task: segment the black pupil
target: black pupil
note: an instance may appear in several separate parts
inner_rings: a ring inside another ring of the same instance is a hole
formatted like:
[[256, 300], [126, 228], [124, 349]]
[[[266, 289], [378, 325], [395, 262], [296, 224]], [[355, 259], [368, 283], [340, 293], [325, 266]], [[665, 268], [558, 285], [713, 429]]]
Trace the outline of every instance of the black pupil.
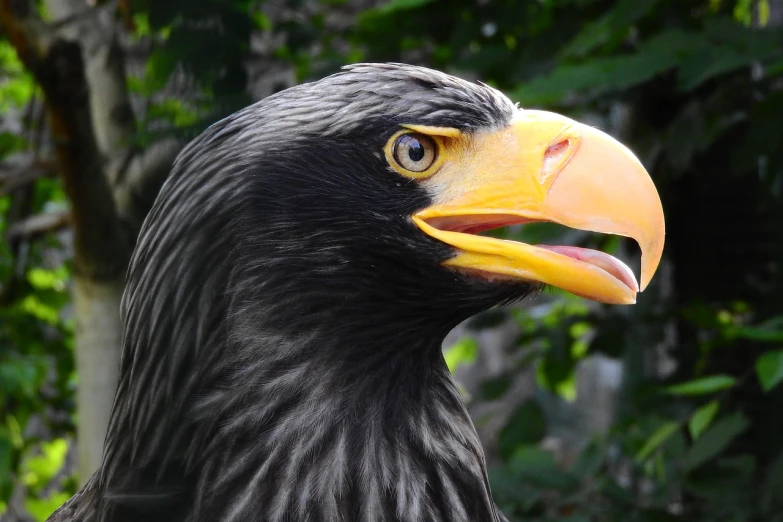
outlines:
[[417, 162], [423, 159], [425, 155], [425, 150], [421, 143], [414, 138], [412, 138], [409, 146], [408, 153], [409, 157], [412, 161]]

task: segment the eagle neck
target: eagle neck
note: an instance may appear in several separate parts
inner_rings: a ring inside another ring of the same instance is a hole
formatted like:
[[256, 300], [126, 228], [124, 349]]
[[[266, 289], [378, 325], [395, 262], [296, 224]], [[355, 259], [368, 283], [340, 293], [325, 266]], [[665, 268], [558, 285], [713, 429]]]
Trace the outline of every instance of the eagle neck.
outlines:
[[249, 520], [253, 514], [264, 513], [259, 519], [271, 522], [287, 520], [413, 521], [446, 520], [457, 522], [499, 520], [489, 490], [482, 446], [441, 354], [439, 340], [395, 346], [387, 341], [353, 350], [344, 349], [344, 354], [380, 354], [363, 358], [335, 357], [333, 351], [304, 335], [297, 342], [290, 339], [254, 346], [253, 352], [267, 354], [257, 365], [243, 364], [243, 396], [233, 396], [224, 407], [231, 415], [222, 419], [205, 453], [207, 461], [201, 478], [213, 494], [203, 500], [214, 520], [219, 499], [223, 499], [219, 520]]

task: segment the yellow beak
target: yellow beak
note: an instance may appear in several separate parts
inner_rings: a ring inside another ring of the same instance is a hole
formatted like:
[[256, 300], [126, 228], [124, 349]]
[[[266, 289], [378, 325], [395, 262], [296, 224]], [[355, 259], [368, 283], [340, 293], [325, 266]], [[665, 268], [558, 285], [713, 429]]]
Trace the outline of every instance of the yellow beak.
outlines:
[[618, 260], [604, 253], [573, 247], [543, 247], [475, 235], [476, 231], [514, 223], [548, 221], [579, 229], [634, 238], [642, 248], [641, 291], [649, 283], [661, 259], [665, 232], [663, 210], [657, 191], [646, 170], [632, 152], [607, 134], [554, 113], [522, 109], [508, 127], [496, 132], [477, 134], [467, 146], [446, 147], [447, 160], [440, 171], [422, 182], [435, 200], [434, 204], [412, 216], [415, 223], [427, 234], [456, 248], [457, 255], [445, 262], [446, 266], [497, 276], [542, 282], [597, 301], [615, 304], [634, 304], [639, 289], [632, 271]]

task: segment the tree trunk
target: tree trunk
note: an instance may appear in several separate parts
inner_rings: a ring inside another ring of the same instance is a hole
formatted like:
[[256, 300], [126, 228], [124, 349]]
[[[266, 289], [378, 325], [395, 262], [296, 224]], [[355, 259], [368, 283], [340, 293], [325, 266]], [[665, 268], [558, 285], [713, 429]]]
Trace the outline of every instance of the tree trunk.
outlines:
[[139, 227], [151, 204], [150, 195], [156, 193], [182, 144], [172, 139], [154, 144], [145, 151], [134, 150], [133, 139], [136, 125], [126, 86], [125, 62], [110, 4], [91, 7], [85, 0], [44, 0], [54, 23], [47, 26], [39, 17], [33, 0], [0, 0], [0, 25], [27, 69], [32, 73], [44, 94], [52, 138], [56, 147], [58, 172], [71, 203], [71, 220], [74, 230], [74, 302], [77, 327], [75, 341], [79, 386], [77, 395], [79, 420], [78, 427], [79, 481], [85, 483], [100, 464], [104, 439], [115, 393], [122, 338], [120, 304], [127, 266]]
[[77, 437], [79, 442], [78, 465], [79, 478], [82, 483], [88, 479], [100, 463], [103, 445], [117, 383], [117, 370], [119, 362], [122, 328], [119, 308], [124, 286], [123, 279], [97, 282], [87, 278], [76, 276], [74, 282], [74, 294], [76, 324], [75, 341], [77, 348], [77, 372], [79, 376], [77, 395], [79, 414]]

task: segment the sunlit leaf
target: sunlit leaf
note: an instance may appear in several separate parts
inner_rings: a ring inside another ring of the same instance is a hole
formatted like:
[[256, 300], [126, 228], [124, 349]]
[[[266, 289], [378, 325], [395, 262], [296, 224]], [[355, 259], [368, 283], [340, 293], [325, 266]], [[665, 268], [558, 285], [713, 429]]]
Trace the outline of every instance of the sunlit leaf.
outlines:
[[36, 521], [43, 522], [58, 508], [66, 501], [70, 498], [70, 494], [61, 492], [52, 494], [48, 497], [43, 499], [27, 497], [24, 502], [25, 509], [31, 514]]
[[734, 19], [739, 22], [746, 26], [750, 26], [752, 19], [753, 0], [737, 0], [733, 11]]
[[8, 41], [0, 40], [0, 71], [2, 71], [0, 78], [0, 111], [5, 112], [14, 107], [21, 107], [29, 101], [32, 95], [35, 86], [32, 76], [26, 71], [15, 50]]
[[37, 267], [29, 270], [27, 276], [29, 281], [35, 288], [42, 289], [52, 289], [58, 291], [62, 291], [65, 289], [65, 285], [68, 275], [67, 270], [63, 267], [56, 270], [48, 270]]
[[557, 395], [568, 402], [573, 402], [576, 398], [577, 393], [576, 382], [576, 372], [572, 371], [564, 378], [558, 381], [555, 385], [554, 390]]
[[769, 0], [759, 0], [757, 4], [758, 16], [758, 20], [761, 27], [765, 27], [769, 24], [770, 16], [770, 7]]
[[27, 486], [33, 488], [42, 486], [48, 483], [60, 470], [64, 463], [68, 447], [67, 442], [63, 439], [57, 439], [40, 444], [40, 455], [27, 458], [24, 462], [22, 468], [23, 477]]
[[20, 305], [22, 310], [42, 321], [52, 325], [57, 324], [59, 320], [59, 310], [56, 308], [44, 302], [37, 296], [32, 294], [26, 296], [22, 301]]
[[450, 371], [453, 372], [462, 365], [475, 363], [478, 353], [478, 344], [475, 339], [468, 337], [464, 337], [445, 350], [444, 355], [445, 360]]
[[177, 127], [186, 127], [191, 126], [198, 122], [200, 117], [198, 111], [179, 100], [173, 99], [169, 99], [153, 105], [149, 109], [149, 114], [150, 118], [162, 118], [171, 122]]

